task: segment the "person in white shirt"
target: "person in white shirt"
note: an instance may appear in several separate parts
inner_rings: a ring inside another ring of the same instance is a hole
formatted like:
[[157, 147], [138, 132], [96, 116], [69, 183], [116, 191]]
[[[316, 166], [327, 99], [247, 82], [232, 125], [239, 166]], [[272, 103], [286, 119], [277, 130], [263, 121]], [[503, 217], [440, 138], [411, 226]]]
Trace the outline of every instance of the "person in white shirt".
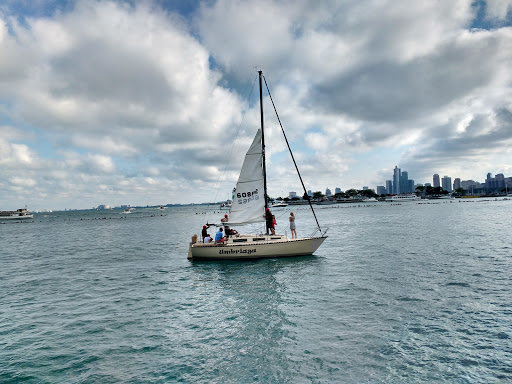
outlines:
[[212, 240], [211, 236], [209, 235], [211, 234], [207, 234], [205, 238], [204, 239], [204, 243], [210, 243]]

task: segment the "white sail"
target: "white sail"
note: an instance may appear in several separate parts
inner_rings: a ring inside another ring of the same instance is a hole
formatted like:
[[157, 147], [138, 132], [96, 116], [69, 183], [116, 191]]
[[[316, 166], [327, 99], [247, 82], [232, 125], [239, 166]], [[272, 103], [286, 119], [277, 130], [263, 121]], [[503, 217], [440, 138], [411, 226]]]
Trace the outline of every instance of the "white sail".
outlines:
[[262, 134], [260, 128], [257, 132], [252, 144], [246, 155], [236, 187], [233, 191], [232, 206], [229, 217], [229, 224], [244, 224], [255, 223], [264, 221], [264, 209], [265, 205], [264, 196], [264, 185], [263, 168], [262, 164], [263, 158], [261, 142]]

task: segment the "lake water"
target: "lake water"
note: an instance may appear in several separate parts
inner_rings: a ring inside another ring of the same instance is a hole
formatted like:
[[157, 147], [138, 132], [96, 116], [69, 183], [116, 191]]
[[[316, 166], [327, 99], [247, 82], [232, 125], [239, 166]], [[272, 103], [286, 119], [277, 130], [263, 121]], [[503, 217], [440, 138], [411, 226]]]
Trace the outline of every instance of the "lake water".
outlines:
[[[329, 228], [328, 238], [314, 256], [239, 262], [192, 262], [186, 259], [191, 234], [199, 232], [206, 219], [217, 221], [223, 213], [203, 215], [204, 207], [171, 208], [164, 211], [145, 209], [126, 216], [117, 211], [37, 214], [33, 223], [0, 224], [0, 383], [255, 383], [412, 383], [416, 382], [487, 383], [512, 383], [512, 200], [474, 200], [453, 202], [352, 205], [317, 207], [319, 222]], [[314, 231], [314, 219], [304, 207], [294, 208], [299, 237]], [[285, 228], [289, 207], [274, 211], [280, 229]]]

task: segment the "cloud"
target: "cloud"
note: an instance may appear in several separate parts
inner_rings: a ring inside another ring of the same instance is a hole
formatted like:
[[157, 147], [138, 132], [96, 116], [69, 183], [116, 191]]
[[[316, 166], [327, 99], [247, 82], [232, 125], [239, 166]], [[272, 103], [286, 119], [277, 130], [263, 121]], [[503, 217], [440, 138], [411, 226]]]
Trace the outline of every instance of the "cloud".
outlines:
[[[218, 74], [209, 69], [209, 54], [190, 34], [180, 16], [158, 13], [147, 5], [132, 7], [122, 3], [106, 2], [77, 2], [74, 12], [58, 14], [52, 19], [29, 19], [22, 25], [10, 19], [13, 35], [4, 37], [2, 43], [7, 54], [3, 60], [12, 63], [0, 76], [2, 82], [13, 103], [12, 111], [20, 119], [66, 137], [85, 136], [99, 141], [111, 135], [121, 135], [129, 129], [133, 135], [122, 137], [125, 142], [147, 136], [143, 143], [150, 147], [156, 143], [195, 142], [204, 140], [203, 126], [207, 120], [217, 122], [209, 125], [208, 139], [223, 131], [238, 115], [237, 100], [232, 93], [217, 86]], [[235, 104], [235, 108], [222, 106]], [[81, 142], [75, 138], [72, 144]]]
[[[250, 0], [241, 2], [222, 0], [194, 3], [179, 15], [180, 7], [166, 8], [166, 2], [93, 1], [21, 3], [9, 0], [0, 7], [0, 183], [0, 203], [16, 198], [36, 200], [45, 208], [45, 201], [72, 206], [77, 201], [89, 205], [205, 201], [229, 197], [245, 152], [259, 124], [259, 105], [249, 97], [255, 77], [255, 65], [262, 69], [307, 185], [316, 190], [330, 186], [357, 187], [385, 183], [381, 178], [397, 164], [418, 181], [435, 173], [478, 179], [470, 172], [486, 174], [492, 166], [512, 169], [507, 153], [511, 138], [509, 116], [512, 109], [512, 32], [510, 16], [512, 0], [471, 3], [465, 0], [446, 2], [418, 2], [367, 0], [356, 2], [338, 2]], [[265, 96], [267, 154], [271, 195], [280, 195], [282, 190], [298, 190], [298, 181], [291, 176], [293, 168], [269, 99]], [[19, 172], [34, 182], [29, 191], [19, 191]]]

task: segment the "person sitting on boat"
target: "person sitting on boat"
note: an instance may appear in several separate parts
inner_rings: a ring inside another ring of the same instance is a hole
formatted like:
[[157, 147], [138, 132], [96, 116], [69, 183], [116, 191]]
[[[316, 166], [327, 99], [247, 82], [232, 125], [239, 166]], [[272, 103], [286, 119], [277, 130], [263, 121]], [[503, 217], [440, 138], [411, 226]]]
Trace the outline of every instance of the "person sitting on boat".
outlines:
[[223, 230], [222, 226], [216, 234], [215, 241], [217, 243], [225, 242], [224, 241], [226, 240], [224, 236]]
[[225, 226], [226, 230], [226, 237], [233, 235], [237, 235], [238, 233], [238, 231], [227, 226]]
[[210, 235], [210, 233], [209, 235], [208, 232], [204, 238], [203, 242], [206, 243], [211, 243], [212, 239]]
[[228, 222], [228, 216], [226, 213], [223, 218], [222, 217], [221, 222]]
[[267, 231], [268, 230], [270, 230], [273, 236], [274, 235], [275, 235], [274, 225], [273, 222], [273, 216], [270, 211], [269, 208], [266, 208], [265, 214], [264, 216], [266, 220]]

